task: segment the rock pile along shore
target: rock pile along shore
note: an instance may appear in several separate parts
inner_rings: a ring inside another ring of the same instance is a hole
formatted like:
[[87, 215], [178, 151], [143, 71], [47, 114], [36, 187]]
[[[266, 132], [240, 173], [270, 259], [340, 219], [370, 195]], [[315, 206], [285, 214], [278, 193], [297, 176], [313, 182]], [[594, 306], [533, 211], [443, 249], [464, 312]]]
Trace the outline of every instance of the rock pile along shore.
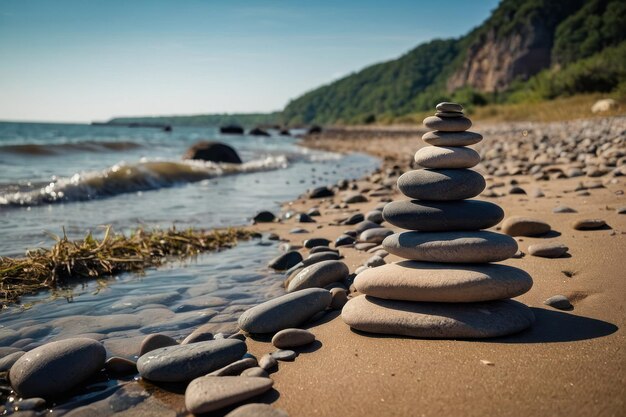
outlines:
[[359, 331], [425, 338], [481, 338], [502, 336], [518, 332], [530, 326], [534, 320], [533, 312], [525, 305], [509, 299], [529, 291], [533, 279], [525, 272], [517, 268], [492, 263], [511, 258], [518, 249], [516, 241], [510, 236], [483, 230], [497, 225], [504, 217], [504, 211], [494, 203], [470, 199], [479, 195], [485, 187], [485, 179], [478, 173], [470, 169], [480, 162], [479, 154], [467, 146], [481, 142], [481, 134], [467, 131], [472, 123], [463, 113], [461, 105], [454, 103], [439, 103], [436, 115], [424, 119], [424, 126], [435, 131], [427, 133], [421, 138], [430, 145], [415, 153], [415, 162], [422, 168], [402, 174], [397, 183], [401, 192], [412, 200], [390, 202], [384, 207], [383, 216], [386, 221], [409, 231], [393, 234], [383, 240], [384, 249], [407, 260], [365, 270], [356, 277], [354, 284], [360, 295], [347, 302], [342, 311], [342, 319], [354, 329]]

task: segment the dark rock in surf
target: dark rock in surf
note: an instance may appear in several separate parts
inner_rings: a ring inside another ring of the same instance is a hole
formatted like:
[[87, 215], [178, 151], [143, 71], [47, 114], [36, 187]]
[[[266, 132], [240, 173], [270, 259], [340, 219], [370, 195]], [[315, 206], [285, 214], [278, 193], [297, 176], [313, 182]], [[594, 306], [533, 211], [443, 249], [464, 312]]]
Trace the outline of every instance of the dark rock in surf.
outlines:
[[183, 157], [183, 159], [201, 160], [205, 161], [241, 164], [242, 160], [234, 149], [228, 145], [219, 142], [211, 141], [203, 141], [195, 144], [189, 148]]

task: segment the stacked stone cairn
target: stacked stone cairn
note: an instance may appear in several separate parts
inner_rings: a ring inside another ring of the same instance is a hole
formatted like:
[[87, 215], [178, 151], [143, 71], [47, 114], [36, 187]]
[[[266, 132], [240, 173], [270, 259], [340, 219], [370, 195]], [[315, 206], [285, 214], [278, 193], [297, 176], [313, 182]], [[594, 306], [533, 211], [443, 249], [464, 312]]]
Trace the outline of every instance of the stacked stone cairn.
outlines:
[[382, 211], [384, 219], [395, 226], [409, 230], [385, 237], [383, 247], [389, 252], [407, 260], [365, 270], [356, 277], [354, 284], [360, 295], [350, 300], [343, 308], [342, 318], [353, 329], [366, 332], [426, 338], [482, 338], [502, 336], [518, 332], [530, 326], [535, 316], [526, 305], [510, 299], [529, 291], [533, 279], [521, 269], [494, 263], [512, 257], [518, 250], [517, 242], [509, 236], [485, 230], [498, 224], [504, 217], [504, 211], [494, 203], [470, 199], [479, 195], [485, 188], [485, 179], [477, 172], [470, 169], [480, 162], [479, 154], [467, 146], [481, 142], [481, 134], [467, 131], [472, 123], [463, 113], [461, 104], [444, 102], [436, 106], [437, 114], [424, 120], [424, 125], [431, 130], [421, 138], [430, 145], [417, 151], [415, 161], [422, 169], [407, 172], [398, 179], [398, 188], [409, 200], [389, 202]]

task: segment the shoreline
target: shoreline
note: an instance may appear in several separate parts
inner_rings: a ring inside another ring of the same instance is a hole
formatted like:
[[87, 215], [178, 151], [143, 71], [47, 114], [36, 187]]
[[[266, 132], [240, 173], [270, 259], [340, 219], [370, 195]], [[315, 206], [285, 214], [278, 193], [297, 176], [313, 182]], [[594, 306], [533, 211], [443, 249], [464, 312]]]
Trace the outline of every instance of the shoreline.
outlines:
[[[548, 238], [517, 238], [525, 257], [502, 262], [525, 270], [534, 278], [535, 287], [518, 299], [533, 308], [537, 321], [532, 329], [510, 337], [478, 341], [429, 340], [373, 335], [352, 331], [341, 319], [337, 311], [328, 312], [320, 321], [303, 326], [315, 334], [319, 343], [303, 350], [293, 363], [281, 362], [278, 371], [271, 374], [275, 388], [252, 401], [269, 403], [293, 416], [362, 416], [371, 415], [402, 416], [425, 415], [514, 416], [522, 414], [547, 415], [621, 415], [625, 409], [626, 383], [624, 351], [626, 340], [623, 334], [626, 286], [619, 261], [626, 256], [626, 215], [618, 214], [615, 209], [626, 205], [624, 179], [608, 173], [600, 177], [584, 176], [556, 179], [537, 179], [535, 175], [510, 175], [499, 172], [495, 175], [488, 174], [486, 192], [477, 198], [498, 202], [507, 215], [525, 215], [546, 220], [559, 235]], [[397, 171], [411, 169], [412, 154], [421, 146], [421, 129], [400, 129], [389, 135], [384, 128], [375, 128], [369, 136], [357, 128], [344, 135], [339, 128], [330, 135], [304, 138], [298, 145], [337, 152], [365, 152], [381, 158], [381, 167], [363, 178], [347, 182], [358, 189], [341, 191], [331, 198], [309, 199], [306, 194], [281, 204], [281, 211], [305, 212], [317, 206], [321, 213], [314, 223], [298, 223], [294, 216], [283, 221], [246, 226], [246, 230], [277, 234], [283, 243], [297, 246], [310, 237], [323, 237], [332, 241], [351, 226], [338, 225], [338, 220], [358, 212], [367, 213], [383, 200], [402, 198], [395, 188]], [[162, 390], [145, 381], [125, 385], [119, 393], [137, 396], [142, 389], [152, 394], [119, 415], [187, 415], [180, 389]], [[524, 126], [531, 125], [542, 134], [543, 124], [498, 124], [476, 127], [485, 137], [485, 143], [475, 148], [486, 153], [508, 138], [493, 136], [503, 132], [513, 132], [513, 138], [526, 138], [521, 133]], [[570, 249], [571, 258], [547, 259], [528, 256], [528, 244], [555, 240], [564, 242]], [[571, 221], [582, 218], [602, 218], [611, 226], [609, 230], [576, 231], [571, 228]], [[341, 246], [342, 259], [352, 272], [373, 254]], [[558, 311], [542, 304], [545, 299], [556, 294], [567, 294], [575, 308], [571, 311]], [[258, 358], [275, 349], [265, 338], [247, 338], [248, 350]], [[364, 193], [369, 201], [334, 208], [346, 195], [355, 192]], [[106, 399], [91, 404], [82, 411], [110, 410]], [[567, 205], [578, 210], [572, 214], [551, 213], [556, 205]], [[604, 187], [587, 187], [588, 197], [574, 191], [582, 183], [598, 183]], [[289, 234], [296, 226], [309, 230], [307, 234]], [[513, 186], [521, 187], [527, 194], [508, 193]], [[495, 167], [487, 162], [478, 169], [488, 172]], [[389, 254], [384, 260], [388, 263], [401, 259]], [[539, 188], [546, 196], [538, 197], [533, 193]], [[210, 415], [224, 415], [231, 407]]]

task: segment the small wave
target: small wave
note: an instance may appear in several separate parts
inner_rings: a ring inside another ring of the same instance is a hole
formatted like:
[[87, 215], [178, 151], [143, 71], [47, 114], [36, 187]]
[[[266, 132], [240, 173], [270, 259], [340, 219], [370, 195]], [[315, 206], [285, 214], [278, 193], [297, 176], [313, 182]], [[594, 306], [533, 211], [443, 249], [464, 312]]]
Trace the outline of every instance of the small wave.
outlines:
[[82, 174], [76, 174], [69, 178], [62, 178], [34, 190], [13, 192], [0, 195], [0, 205], [11, 206], [27, 206], [62, 202], [83, 201], [114, 196], [119, 194], [151, 190], [200, 181], [220, 176], [263, 171], [284, 168], [288, 165], [288, 161], [284, 154], [251, 161], [241, 164], [226, 164], [197, 161], [148, 161], [144, 160], [134, 164], [121, 163], [102, 171], [90, 172]]
[[113, 151], [122, 151], [142, 148], [141, 144], [135, 142], [123, 141], [84, 141], [82, 142], [50, 144], [20, 144], [0, 146], [0, 152], [26, 155], [37, 156], [42, 156], [57, 155], [66, 152], [90, 152]]

